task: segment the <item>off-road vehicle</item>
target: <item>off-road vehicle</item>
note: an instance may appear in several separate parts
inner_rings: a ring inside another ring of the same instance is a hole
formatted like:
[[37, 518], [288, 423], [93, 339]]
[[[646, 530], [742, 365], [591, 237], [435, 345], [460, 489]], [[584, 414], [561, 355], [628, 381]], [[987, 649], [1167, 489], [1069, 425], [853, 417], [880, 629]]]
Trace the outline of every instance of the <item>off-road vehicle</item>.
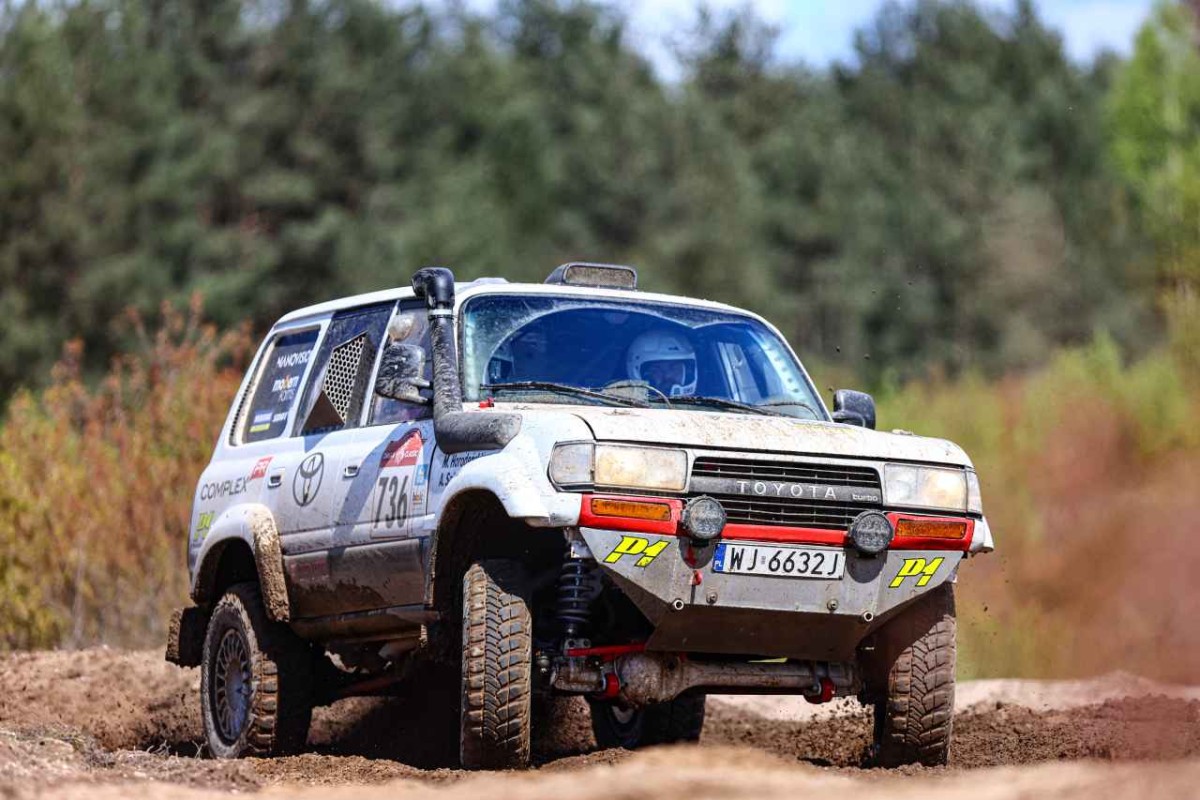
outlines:
[[201, 705], [208, 746], [216, 757], [281, 754], [304, 747], [313, 707], [350, 694], [385, 693], [430, 665], [461, 680], [461, 694], [444, 706], [460, 715], [460, 761], [467, 768], [514, 768], [529, 763], [533, 701], [558, 694], [586, 697], [600, 745], [627, 747], [698, 739], [708, 693], [800, 694], [817, 703], [849, 695], [875, 708], [874, 760], [883, 765], [944, 763], [950, 746], [955, 674], [954, 578], [964, 556], [993, 549], [972, 463], [957, 445], [901, 432], [875, 432], [875, 403], [862, 392], [837, 391], [830, 414], [797, 357], [776, 329], [756, 315], [719, 303], [640, 292], [629, 267], [575, 263], [557, 268], [543, 284], [523, 285], [492, 278], [457, 284], [449, 269], [425, 268], [413, 275], [412, 286], [322, 304], [287, 314], [269, 332], [244, 380], [195, 495], [188, 554], [193, 605], [173, 616], [167, 659], [201, 669]]

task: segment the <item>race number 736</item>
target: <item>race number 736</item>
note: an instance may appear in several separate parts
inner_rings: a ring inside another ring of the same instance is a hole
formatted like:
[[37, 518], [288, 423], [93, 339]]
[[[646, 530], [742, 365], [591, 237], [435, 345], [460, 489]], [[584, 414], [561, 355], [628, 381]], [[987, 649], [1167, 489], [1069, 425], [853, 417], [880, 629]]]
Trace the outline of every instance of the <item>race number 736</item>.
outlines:
[[380, 477], [378, 487], [379, 500], [375, 517], [376, 526], [390, 527], [403, 522], [407, 518], [408, 504], [408, 497], [407, 493], [408, 475], [401, 480], [396, 476]]

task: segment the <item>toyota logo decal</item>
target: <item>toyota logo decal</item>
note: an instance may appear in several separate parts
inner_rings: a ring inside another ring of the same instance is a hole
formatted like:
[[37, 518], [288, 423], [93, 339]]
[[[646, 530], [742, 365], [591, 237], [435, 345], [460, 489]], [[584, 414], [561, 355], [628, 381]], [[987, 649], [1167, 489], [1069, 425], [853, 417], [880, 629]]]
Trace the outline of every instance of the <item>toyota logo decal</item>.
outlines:
[[324, 464], [324, 455], [319, 452], [314, 452], [302, 461], [293, 480], [293, 497], [296, 503], [302, 507], [309, 505], [315, 498], [319, 492], [323, 476]]

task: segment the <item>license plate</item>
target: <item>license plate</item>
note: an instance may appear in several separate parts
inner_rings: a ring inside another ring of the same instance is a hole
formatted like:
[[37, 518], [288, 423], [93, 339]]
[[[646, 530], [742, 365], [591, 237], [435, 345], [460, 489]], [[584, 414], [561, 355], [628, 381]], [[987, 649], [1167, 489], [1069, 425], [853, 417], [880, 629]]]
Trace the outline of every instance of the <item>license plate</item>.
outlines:
[[723, 543], [718, 544], [714, 555], [713, 568], [715, 572], [834, 580], [844, 575], [845, 555], [841, 549]]

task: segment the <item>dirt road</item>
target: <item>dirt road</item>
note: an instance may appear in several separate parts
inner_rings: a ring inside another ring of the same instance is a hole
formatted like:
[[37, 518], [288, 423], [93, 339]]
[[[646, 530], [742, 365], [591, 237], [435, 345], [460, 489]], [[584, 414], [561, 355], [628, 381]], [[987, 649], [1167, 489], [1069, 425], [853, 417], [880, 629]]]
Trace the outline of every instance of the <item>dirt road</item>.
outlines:
[[452, 769], [454, 727], [442, 709], [429, 707], [427, 694], [386, 700], [350, 700], [318, 712], [310, 739], [313, 753], [293, 758], [220, 762], [197, 757], [200, 738], [195, 671], [170, 667], [157, 652], [97, 651], [19, 654], [0, 659], [0, 797], [56, 796], [96, 800], [121, 797], [208, 798], [235, 792], [262, 792], [266, 797], [473, 800], [522, 796], [555, 800], [730, 797], [795, 798], [806, 792], [853, 792], [863, 798], [951, 797], [970, 793], [972, 797], [1192, 797], [1200, 788], [1200, 691], [1159, 686], [1120, 675], [1092, 682], [972, 681], [961, 685], [952, 768], [887, 772], [859, 767], [870, 732], [868, 716], [854, 705], [815, 709], [789, 698], [713, 698], [701, 745], [631, 753], [595, 750], [584, 708], [572, 702], [541, 710], [551, 734], [537, 742], [537, 767], [527, 773], [471, 774]]

